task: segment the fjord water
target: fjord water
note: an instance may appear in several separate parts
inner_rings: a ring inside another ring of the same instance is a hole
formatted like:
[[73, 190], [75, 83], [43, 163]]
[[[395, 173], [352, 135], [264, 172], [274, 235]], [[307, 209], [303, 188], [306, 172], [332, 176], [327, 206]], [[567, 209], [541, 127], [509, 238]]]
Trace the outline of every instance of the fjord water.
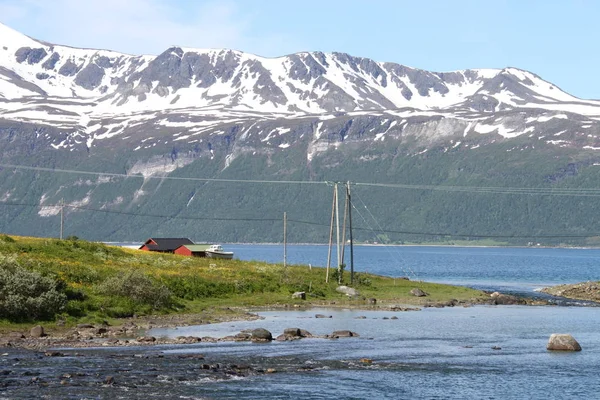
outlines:
[[[525, 293], [544, 287], [566, 283], [573, 283], [600, 279], [600, 249], [540, 248], [536, 247], [526, 248], [434, 246], [354, 246], [354, 271], [366, 272], [395, 277], [405, 276], [415, 280], [464, 285], [486, 290], [496, 290]], [[228, 250], [234, 251], [235, 257], [244, 260], [260, 260], [275, 263], [283, 263], [283, 245], [226, 245]], [[317, 266], [325, 266], [327, 262], [328, 245], [287, 245], [287, 263]], [[346, 247], [345, 256], [346, 270], [349, 270], [349, 248]], [[332, 266], [336, 266], [336, 252], [335, 247], [332, 251]]]

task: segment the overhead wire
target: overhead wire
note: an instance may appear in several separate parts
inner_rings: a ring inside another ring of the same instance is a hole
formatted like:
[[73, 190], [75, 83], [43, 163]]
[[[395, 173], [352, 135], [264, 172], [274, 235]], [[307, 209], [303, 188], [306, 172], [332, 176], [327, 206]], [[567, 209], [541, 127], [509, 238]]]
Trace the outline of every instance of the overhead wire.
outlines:
[[[401, 255], [395, 247], [395, 254], [387, 243], [381, 243], [384, 247], [392, 257], [397, 259], [401, 269], [405, 274], [410, 276], [414, 280], [418, 280], [417, 274], [408, 266], [406, 267], [408, 270], [408, 274], [405, 269], [404, 265], [401, 261]], [[354, 191], [353, 197], [357, 198], [362, 204], [364, 208], [369, 214], [372, 220], [376, 223], [378, 227], [380, 232], [384, 233], [383, 229], [375, 217], [371, 212], [358, 194]], [[352, 201], [351, 207], [356, 210], [359, 215], [365, 222], [370, 228], [370, 225], [355, 206]], [[377, 238], [375, 230], [371, 228], [375, 238]]]
[[[357, 186], [420, 190], [434, 190], [477, 193], [497, 193], [521, 195], [579, 196], [600, 197], [600, 189], [552, 188], [483, 187], [463, 186], [410, 185], [406, 184], [350, 182], [350, 184]], [[208, 178], [161, 176], [146, 176], [135, 174], [126, 174], [37, 167], [9, 164], [0, 164], [0, 168], [18, 169], [56, 173], [64, 173], [132, 178], [209, 182], [264, 184], [320, 184], [330, 185], [334, 182], [329, 180], [309, 181], [285, 180], [272, 180]], [[600, 233], [576, 234], [539, 234], [517, 235], [485, 234], [466, 234], [442, 232], [414, 231], [383, 229], [378, 222], [379, 231], [388, 234], [414, 235], [478, 239], [485, 238], [515, 239], [532, 238], [546, 239], [557, 238], [584, 238], [594, 236], [600, 236]], [[223, 221], [270, 222], [280, 221], [280, 218], [268, 218], [264, 217], [252, 218], [177, 216], [157, 214], [145, 214], [114, 210], [100, 209], [64, 204], [64, 207], [83, 210], [134, 216], [161, 218]], [[288, 219], [288, 222], [324, 227], [329, 225], [318, 222]], [[39, 204], [0, 202], [2, 205], [41, 207]], [[371, 227], [367, 228], [355, 227], [352, 230], [365, 231], [373, 230]], [[48, 205], [42, 207], [60, 207], [60, 205]]]
[[[380, 233], [389, 234], [410, 235], [440, 237], [455, 238], [482, 239], [488, 238], [497, 239], [537, 239], [584, 238], [600, 236], [600, 233], [592, 232], [585, 234], [538, 234], [534, 233], [525, 235], [478, 234], [466, 234], [443, 232], [380, 229]], [[140, 213], [115, 210], [101, 209], [71, 205], [65, 203], [62, 207], [86, 211], [99, 212], [111, 214], [135, 216], [140, 217], [189, 220], [215, 221], [248, 222], [281, 222], [281, 217], [204, 217], [158, 214]], [[37, 207], [52, 208], [60, 208], [61, 204], [49, 205], [42, 205], [29, 203], [9, 202], [0, 201], [0, 205], [11, 206]], [[288, 223], [295, 223], [314, 226], [324, 227], [330, 227], [325, 223], [288, 218]], [[363, 231], [370, 232], [374, 231], [373, 227], [369, 225], [365, 217], [360, 217], [369, 226], [365, 227], [356, 226], [352, 228], [355, 231]], [[359, 211], [354, 205], [353, 210]]]
[[536, 195], [559, 196], [592, 197], [600, 197], [600, 189], [586, 188], [549, 188], [533, 187], [529, 188], [519, 187], [486, 187], [464, 186], [428, 185], [398, 184], [392, 183], [374, 183], [354, 182], [353, 184], [357, 186], [374, 187], [403, 189], [418, 190], [425, 190], [455, 192], [482, 193], [497, 194], [520, 195]]
[[[387, 183], [359, 182], [351, 182], [352, 185], [358, 186], [418, 190], [424, 190], [456, 192], [483, 193], [517, 195], [536, 195], [588, 197], [600, 197], [600, 188], [573, 188], [511, 187], [462, 186], [442, 185], [434, 185]], [[29, 166], [1, 163], [0, 168], [28, 170], [44, 172], [63, 173], [129, 178], [207, 182], [244, 183], [283, 184], [316, 185], [332, 185], [332, 180], [315, 180], [311, 181], [299, 180], [270, 180], [248, 179], [208, 178], [142, 175], [138, 174], [115, 173], [53, 168]], [[344, 184], [347, 182], [338, 182]]]
[[327, 181], [300, 181], [274, 180], [238, 179], [216, 178], [177, 177], [171, 176], [146, 176], [139, 174], [130, 174], [88, 171], [64, 169], [39, 167], [24, 166], [11, 164], [0, 164], [0, 168], [29, 170], [45, 172], [59, 172], [63, 173], [87, 175], [130, 178], [146, 179], [169, 180], [187, 181], [208, 182], [241, 183], [257, 183], [280, 184], [327, 184]]

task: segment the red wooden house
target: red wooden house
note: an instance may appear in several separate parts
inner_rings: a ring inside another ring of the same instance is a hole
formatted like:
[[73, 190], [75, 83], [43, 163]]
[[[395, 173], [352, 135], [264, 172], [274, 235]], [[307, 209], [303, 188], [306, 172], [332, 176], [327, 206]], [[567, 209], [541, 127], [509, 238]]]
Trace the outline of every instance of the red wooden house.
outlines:
[[190, 239], [186, 238], [150, 238], [139, 248], [140, 250], [160, 252], [169, 253], [173, 253], [179, 247], [183, 245], [192, 245], [194, 244]]
[[173, 251], [176, 254], [188, 256], [202, 257], [206, 257], [206, 250], [212, 245], [208, 244], [183, 244]]

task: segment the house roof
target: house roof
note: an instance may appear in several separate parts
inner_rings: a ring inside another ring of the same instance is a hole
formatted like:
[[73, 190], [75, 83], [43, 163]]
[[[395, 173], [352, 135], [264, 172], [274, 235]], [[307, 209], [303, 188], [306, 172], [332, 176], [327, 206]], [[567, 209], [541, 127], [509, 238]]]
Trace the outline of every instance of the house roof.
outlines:
[[151, 250], [158, 251], [170, 251], [174, 250], [182, 245], [192, 245], [194, 244], [190, 239], [186, 238], [149, 238], [142, 247], [145, 246]]
[[183, 245], [179, 247], [184, 247], [188, 249], [193, 252], [203, 252], [207, 250], [211, 245], [209, 244], [194, 244], [190, 245]]

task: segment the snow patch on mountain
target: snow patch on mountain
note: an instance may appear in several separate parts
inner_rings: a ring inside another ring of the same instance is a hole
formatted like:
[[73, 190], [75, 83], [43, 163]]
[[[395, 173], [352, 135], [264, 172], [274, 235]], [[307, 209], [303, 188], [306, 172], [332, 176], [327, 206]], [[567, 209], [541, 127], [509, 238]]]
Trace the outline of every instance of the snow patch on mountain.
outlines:
[[[593, 130], [600, 119], [600, 101], [578, 99], [532, 73], [515, 68], [466, 70], [440, 73], [421, 70], [393, 63], [375, 61], [342, 53], [304, 52], [276, 58], [267, 58], [232, 50], [173, 47], [157, 56], [135, 56], [106, 50], [80, 49], [37, 41], [0, 24], [0, 119], [54, 127], [62, 133], [48, 140], [54, 149], [90, 149], [101, 141], [139, 137], [133, 151], [171, 143], [202, 143], [207, 137], [219, 137], [227, 143], [232, 140], [256, 141], [286, 150], [305, 134], [312, 136], [307, 155], [308, 163], [316, 155], [343, 142], [347, 118], [373, 118], [380, 125], [367, 127], [369, 140], [383, 140], [389, 136], [412, 135], [427, 144], [457, 134], [466, 137], [472, 132], [482, 135], [495, 134], [508, 138], [537, 132], [536, 126], [569, 123], [579, 124], [579, 128]], [[131, 168], [145, 177], [169, 173], [180, 166], [180, 160], [169, 160], [165, 163], [155, 162]], [[284, 143], [280, 137], [293, 132], [307, 121], [311, 121], [311, 127], [300, 135], [290, 135]], [[267, 129], [258, 128], [259, 121], [278, 121]], [[216, 149], [209, 147], [210, 158], [214, 158]], [[518, 117], [520, 111], [528, 115]]]

